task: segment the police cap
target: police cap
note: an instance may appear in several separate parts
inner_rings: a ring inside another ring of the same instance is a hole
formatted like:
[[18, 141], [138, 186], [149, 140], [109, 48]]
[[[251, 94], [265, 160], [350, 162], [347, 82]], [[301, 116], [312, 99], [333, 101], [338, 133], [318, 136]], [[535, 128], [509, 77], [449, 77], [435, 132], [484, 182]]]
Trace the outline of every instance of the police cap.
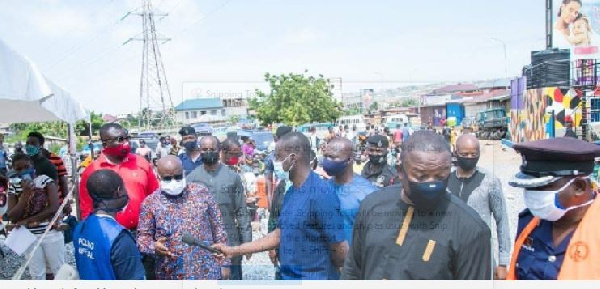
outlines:
[[560, 137], [558, 138], [527, 142], [519, 144], [515, 144], [513, 148], [522, 155], [523, 161], [520, 167], [520, 173], [515, 176], [509, 183], [511, 186], [528, 188], [545, 186], [554, 182], [562, 177], [582, 175], [588, 175], [592, 173], [595, 165], [595, 158], [600, 156], [600, 146], [578, 139], [567, 137]]
[[182, 137], [191, 135], [195, 135], [196, 133], [194, 128], [192, 127], [182, 127], [179, 131], [179, 133]]
[[368, 143], [369, 144], [376, 147], [389, 147], [389, 143], [387, 138], [386, 136], [378, 135], [372, 135], [374, 136], [370, 136], [367, 141]]

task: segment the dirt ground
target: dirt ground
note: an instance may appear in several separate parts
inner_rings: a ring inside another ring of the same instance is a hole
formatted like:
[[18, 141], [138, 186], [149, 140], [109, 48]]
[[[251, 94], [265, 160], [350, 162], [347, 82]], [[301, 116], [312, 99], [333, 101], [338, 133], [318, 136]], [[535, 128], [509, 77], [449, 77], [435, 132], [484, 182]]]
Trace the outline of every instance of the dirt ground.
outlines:
[[[520, 155], [510, 148], [502, 149], [501, 141], [480, 141], [481, 151], [479, 166], [491, 172], [500, 179], [507, 204], [507, 210], [511, 235], [511, 240], [515, 239], [518, 221], [518, 215], [525, 207], [523, 199], [522, 189], [512, 187], [508, 185], [508, 181], [518, 172], [522, 160]], [[495, 243], [495, 227], [492, 231], [494, 238]]]

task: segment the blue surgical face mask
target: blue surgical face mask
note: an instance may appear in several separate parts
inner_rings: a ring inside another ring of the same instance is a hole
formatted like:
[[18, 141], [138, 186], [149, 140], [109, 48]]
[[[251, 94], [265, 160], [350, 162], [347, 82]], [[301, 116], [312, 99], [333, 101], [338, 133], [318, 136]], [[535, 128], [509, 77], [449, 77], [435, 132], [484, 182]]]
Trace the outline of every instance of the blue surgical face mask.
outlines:
[[334, 161], [328, 158], [323, 158], [323, 170], [330, 176], [336, 176], [343, 172], [346, 168], [347, 167], [349, 162], [348, 160], [342, 161]]
[[25, 150], [27, 154], [27, 155], [31, 156], [35, 156], [39, 154], [39, 148], [35, 146], [31, 145], [27, 145], [25, 146]]

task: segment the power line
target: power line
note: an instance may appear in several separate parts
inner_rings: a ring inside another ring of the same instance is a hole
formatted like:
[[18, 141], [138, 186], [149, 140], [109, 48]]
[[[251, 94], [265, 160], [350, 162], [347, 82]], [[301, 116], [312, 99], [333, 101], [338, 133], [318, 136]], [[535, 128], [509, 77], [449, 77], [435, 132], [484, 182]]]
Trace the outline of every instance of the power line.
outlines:
[[[110, 0], [107, 2], [93, 13], [88, 17], [86, 18], [95, 19], [98, 15], [98, 14], [106, 8], [110, 4], [116, 0]], [[60, 42], [62, 38], [57, 38], [57, 39], [53, 41], [41, 50], [46, 51], [52, 47], [56, 44]], [[76, 26], [75, 29], [72, 29], [63, 36], [64, 37], [70, 36], [73, 32], [80, 30], [81, 30], [82, 26]]]
[[175, 38], [185, 32], [199, 23], [206, 20], [207, 19], [214, 14], [222, 9], [226, 6], [231, 2], [234, 0], [225, 0], [221, 5], [216, 8], [212, 10], [204, 16], [199, 19], [191, 24], [175, 33], [173, 37]]

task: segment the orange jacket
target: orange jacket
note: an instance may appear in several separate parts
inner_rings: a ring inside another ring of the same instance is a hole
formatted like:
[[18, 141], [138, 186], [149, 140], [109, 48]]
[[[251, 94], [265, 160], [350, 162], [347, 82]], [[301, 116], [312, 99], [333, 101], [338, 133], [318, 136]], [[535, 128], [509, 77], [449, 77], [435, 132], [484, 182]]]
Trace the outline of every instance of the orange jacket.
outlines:
[[[576, 229], [570, 241], [558, 276], [558, 280], [600, 280], [600, 240], [600, 229], [597, 224], [600, 219], [600, 198], [596, 198], [589, 208]], [[534, 217], [526, 226], [518, 237], [515, 244], [508, 273], [507, 280], [517, 280], [516, 269], [516, 262], [523, 244], [532, 231], [536, 228], [540, 221], [539, 217]]]

